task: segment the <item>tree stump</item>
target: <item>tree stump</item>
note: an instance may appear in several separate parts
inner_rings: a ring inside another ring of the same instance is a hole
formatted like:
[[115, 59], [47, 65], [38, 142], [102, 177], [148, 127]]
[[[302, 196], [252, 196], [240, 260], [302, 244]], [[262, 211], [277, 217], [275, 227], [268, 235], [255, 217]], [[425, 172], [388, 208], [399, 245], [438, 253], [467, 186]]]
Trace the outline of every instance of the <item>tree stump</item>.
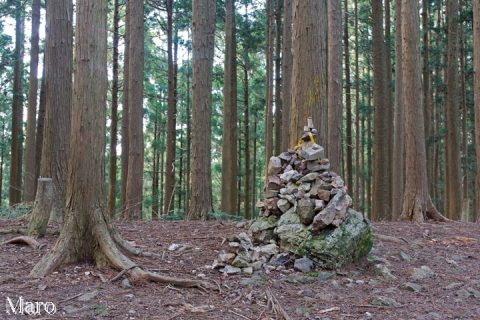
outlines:
[[50, 213], [52, 209], [53, 195], [53, 183], [51, 178], [39, 178], [36, 196], [34, 206], [32, 213], [30, 222], [28, 226], [28, 234], [34, 236], [43, 237], [45, 234], [50, 216]]

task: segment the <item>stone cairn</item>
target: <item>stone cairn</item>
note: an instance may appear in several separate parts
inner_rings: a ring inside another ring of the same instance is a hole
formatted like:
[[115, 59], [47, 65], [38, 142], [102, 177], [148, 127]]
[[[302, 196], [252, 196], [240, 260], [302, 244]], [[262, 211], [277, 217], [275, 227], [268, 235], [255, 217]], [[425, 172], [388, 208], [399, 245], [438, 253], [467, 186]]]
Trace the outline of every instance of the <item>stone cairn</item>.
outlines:
[[342, 179], [338, 174], [330, 170], [330, 162], [325, 157], [324, 148], [315, 143], [316, 130], [310, 117], [298, 144], [294, 149], [270, 158], [263, 199], [256, 204], [261, 211], [260, 215], [250, 226], [249, 231], [230, 237], [227, 251], [221, 252], [213, 264], [212, 268], [221, 268], [222, 273], [233, 274], [243, 272], [247, 274], [263, 268], [267, 270], [283, 269], [293, 262], [295, 269], [306, 272], [314, 270], [314, 265], [329, 269], [336, 269], [365, 256], [371, 250], [373, 239], [370, 224], [361, 214], [351, 209], [352, 200]]

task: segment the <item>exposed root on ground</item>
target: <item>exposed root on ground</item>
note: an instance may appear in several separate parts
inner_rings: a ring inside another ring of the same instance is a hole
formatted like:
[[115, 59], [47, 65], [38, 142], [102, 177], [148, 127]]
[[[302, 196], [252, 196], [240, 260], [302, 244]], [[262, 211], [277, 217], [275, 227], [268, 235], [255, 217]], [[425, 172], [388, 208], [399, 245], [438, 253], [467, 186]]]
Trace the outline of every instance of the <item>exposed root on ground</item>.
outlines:
[[0, 235], [15, 234], [20, 234], [25, 235], [27, 231], [26, 230], [25, 228], [10, 228], [8, 229], [0, 229]]
[[[117, 280], [126, 274], [134, 282], [149, 281], [163, 283], [185, 288], [197, 288], [201, 290], [214, 290], [217, 288], [212, 284], [205, 281], [179, 278], [163, 275], [145, 270], [135, 263], [120, 250], [136, 253], [134, 254], [145, 256], [145, 253], [135, 248], [122, 239], [118, 233], [113, 227], [109, 227], [106, 219], [104, 215], [100, 210], [96, 210], [92, 215], [93, 220], [91, 228], [95, 241], [92, 254], [98, 265], [107, 264], [120, 271], [120, 274], [115, 277], [111, 281]], [[74, 247], [76, 244], [68, 229], [71, 225], [67, 222], [57, 243], [53, 249], [43, 257], [41, 261], [35, 266], [30, 275], [34, 277], [43, 277], [49, 274], [59, 267], [62, 263], [71, 263], [80, 261], [78, 257], [74, 257], [75, 249], [82, 250]]]
[[30, 237], [26, 236], [18, 236], [2, 243], [2, 245], [8, 244], [12, 244], [27, 245], [36, 250], [44, 248], [46, 245], [40, 243], [34, 239]]

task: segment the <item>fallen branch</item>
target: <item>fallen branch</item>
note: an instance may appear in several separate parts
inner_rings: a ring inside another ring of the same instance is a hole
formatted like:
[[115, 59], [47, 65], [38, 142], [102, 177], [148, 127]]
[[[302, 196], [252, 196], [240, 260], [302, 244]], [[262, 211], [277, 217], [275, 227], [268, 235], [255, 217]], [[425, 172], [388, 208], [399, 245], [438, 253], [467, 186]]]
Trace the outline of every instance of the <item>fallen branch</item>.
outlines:
[[385, 235], [379, 234], [375, 234], [375, 238], [379, 239], [380, 241], [391, 242], [399, 244], [409, 244], [409, 242], [405, 239], [401, 237], [397, 237]]
[[40, 244], [39, 242], [32, 238], [27, 236], [18, 236], [2, 243], [2, 245], [9, 244], [14, 244], [27, 245], [36, 250], [40, 250], [46, 246], [45, 244]]
[[229, 312], [237, 316], [247, 320], [251, 320], [251, 319], [243, 315], [232, 310], [229, 310]]
[[5, 234], [3, 235], [9, 234], [13, 234], [11, 233], [18, 234], [22, 234], [22, 235], [26, 234], [26, 230], [23, 228], [12, 228], [8, 229], [0, 229], [0, 234]]
[[266, 292], [268, 302], [267, 303], [268, 308], [272, 310], [276, 315], [280, 315], [286, 320], [291, 320], [290, 316], [288, 315], [271, 291], [270, 289], [267, 289]]
[[319, 314], [323, 314], [335, 311], [340, 311], [340, 308], [338, 307], [333, 307], [319, 311]]

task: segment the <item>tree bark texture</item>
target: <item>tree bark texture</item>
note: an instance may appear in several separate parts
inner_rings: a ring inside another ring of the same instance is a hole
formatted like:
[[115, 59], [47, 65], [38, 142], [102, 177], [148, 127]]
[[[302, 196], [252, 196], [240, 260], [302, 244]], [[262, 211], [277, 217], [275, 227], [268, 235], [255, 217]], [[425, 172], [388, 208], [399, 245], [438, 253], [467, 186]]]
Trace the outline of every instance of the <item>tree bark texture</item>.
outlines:
[[45, 234], [48, 224], [52, 208], [53, 194], [53, 187], [52, 178], [39, 178], [37, 192], [35, 199], [34, 210], [33, 208], [32, 217], [28, 225], [27, 230], [28, 234], [32, 236], [43, 237]]
[[459, 22], [458, 8], [459, 10], [458, 0], [447, 0], [446, 4], [447, 20], [447, 51], [446, 74], [446, 90], [445, 105], [447, 132], [445, 144], [446, 148], [446, 179], [445, 183], [446, 189], [446, 214], [449, 219], [459, 219], [461, 211], [462, 198], [460, 160], [460, 147], [458, 105], [459, 101], [458, 86], [459, 79], [458, 68], [458, 51], [459, 46], [458, 37]]
[[222, 147], [222, 165], [221, 188], [221, 211], [233, 215], [237, 214], [237, 197], [238, 193], [237, 180], [238, 169], [237, 144], [237, 99], [236, 36], [235, 11], [235, 0], [226, 0], [225, 40], [224, 86], [223, 92], [224, 96]]
[[394, 156], [395, 170], [393, 170], [392, 201], [392, 219], [399, 219], [402, 209], [403, 198], [405, 179], [405, 126], [404, 103], [403, 80], [402, 49], [402, 25], [401, 8], [402, 0], [395, 0], [395, 67], [395, 104], [394, 127]]
[[176, 146], [176, 125], [177, 109], [175, 95], [175, 82], [174, 84], [175, 71], [173, 57], [173, 0], [166, 0], [167, 18], [167, 48], [168, 70], [168, 98], [167, 121], [166, 159], [165, 179], [164, 190], [164, 199], [165, 199], [163, 211], [166, 215], [174, 209], [174, 204], [175, 170]]
[[30, 63], [29, 86], [28, 102], [27, 123], [26, 135], [25, 154], [24, 164], [25, 168], [24, 173], [24, 202], [32, 202], [35, 198], [35, 189], [37, 177], [36, 173], [35, 152], [36, 113], [38, 92], [38, 73], [39, 51], [39, 33], [41, 0], [33, 0], [32, 5], [32, 24], [30, 44]]
[[129, 11], [129, 29], [130, 33], [129, 40], [129, 65], [128, 88], [128, 123], [129, 121], [128, 133], [129, 143], [127, 183], [126, 188], [126, 216], [130, 219], [138, 220], [142, 218], [143, 177], [144, 157], [143, 115], [143, 95], [144, 63], [144, 0], [128, 0]]
[[292, 68], [293, 64], [292, 45], [292, 0], [284, 0], [283, 13], [284, 11], [283, 31], [283, 35], [282, 39], [283, 43], [282, 48], [282, 111], [282, 150], [287, 150], [291, 147], [290, 144], [290, 113], [292, 101]]
[[424, 111], [422, 103], [422, 87], [420, 61], [421, 57], [420, 48], [420, 29], [419, 6], [418, 0], [403, 0], [401, 5], [402, 11], [402, 35], [403, 81], [405, 96], [405, 122], [406, 144], [406, 181], [402, 213], [401, 218], [418, 222], [422, 222], [428, 218], [439, 220], [443, 219], [436, 209], [431, 200], [428, 189], [426, 158], [425, 133], [424, 126]]
[[17, 1], [15, 11], [15, 38], [13, 91], [12, 108], [12, 119], [10, 153], [10, 168], [9, 191], [9, 205], [12, 206], [21, 202], [22, 180], [22, 151], [23, 129], [23, 68], [24, 64], [23, 60], [24, 50], [24, 10], [22, 2]]
[[275, 154], [279, 154], [285, 150], [282, 147], [282, 120], [283, 112], [282, 89], [282, 81], [281, 70], [282, 60], [281, 56], [282, 48], [282, 0], [276, 0], [275, 13], [275, 123], [274, 127], [275, 131]]
[[215, 0], [193, 0], [193, 51], [192, 62], [193, 66], [192, 85], [192, 153], [191, 178], [191, 200], [189, 210], [187, 216], [188, 219], [206, 219], [208, 214], [212, 211], [212, 205], [211, 192], [212, 188], [211, 181], [211, 132], [212, 88], [213, 65], [214, 49], [215, 25]]
[[45, 121], [42, 156], [40, 170], [40, 177], [51, 177], [53, 181], [53, 201], [51, 219], [59, 221], [63, 219], [68, 168], [68, 160], [72, 98], [73, 28], [73, 8], [72, 1], [54, 0], [47, 2], [47, 26], [48, 34], [45, 51], [46, 85], [46, 104]]
[[[473, 53], [474, 69], [474, 99], [475, 121], [475, 141], [476, 149], [477, 169], [477, 186], [480, 186], [480, 175], [478, 172], [480, 172], [480, 88], [480, 21], [480, 0], [473, 0], [473, 15], [474, 49]], [[480, 201], [477, 201], [477, 207], [474, 208], [476, 213], [476, 217], [479, 217], [480, 208], [478, 205]]]
[[[342, 28], [341, 9], [341, 2], [337, 0], [327, 0], [328, 20], [328, 81], [327, 85], [328, 91], [328, 134], [327, 141], [328, 157], [333, 171], [340, 172], [340, 168], [342, 155], [342, 78], [342, 53], [341, 32]], [[350, 82], [348, 78], [346, 79], [347, 93], [347, 116], [349, 111], [348, 108], [350, 100], [349, 93], [349, 88]], [[347, 43], [345, 43], [345, 63], [349, 56]], [[348, 144], [348, 138], [351, 137], [351, 125], [350, 128], [350, 135], [347, 134], [347, 148], [352, 148]], [[345, 22], [345, 31], [348, 35], [347, 19]], [[349, 78], [350, 73], [346, 71], [346, 74]], [[346, 70], [350, 67], [346, 64]], [[350, 188], [352, 185], [346, 184]]]
[[372, 30], [373, 50], [372, 54], [373, 64], [373, 87], [374, 109], [374, 129], [373, 152], [374, 156], [373, 163], [373, 182], [372, 209], [371, 216], [372, 220], [382, 220], [390, 218], [390, 191], [391, 182], [389, 174], [389, 135], [388, 112], [390, 107], [387, 100], [387, 78], [385, 44], [384, 37], [382, 0], [372, 0]]
[[[265, 117], [265, 130], [264, 134], [265, 140], [265, 163], [268, 163], [273, 154], [273, 64], [274, 42], [274, 0], [266, 0], [267, 27], [266, 34], [267, 39], [266, 54], [266, 81], [265, 92], [266, 96], [265, 98], [266, 102]], [[265, 168], [265, 177], [267, 174], [267, 168]]]
[[290, 145], [295, 147], [308, 117], [312, 117], [314, 121], [314, 126], [318, 129], [317, 143], [326, 146], [327, 130], [327, 40], [327, 9], [326, 0], [293, 0], [293, 36], [292, 40], [293, 52], [292, 95], [292, 101], [290, 117]]
[[116, 201], [117, 166], [117, 151], [116, 151], [118, 139], [118, 101], [119, 83], [118, 79], [119, 69], [119, 31], [120, 13], [119, 0], [114, 0], [113, 35], [113, 74], [111, 94], [112, 94], [111, 113], [110, 142], [109, 169], [109, 181], [108, 204], [108, 210], [110, 217], [115, 217]]

